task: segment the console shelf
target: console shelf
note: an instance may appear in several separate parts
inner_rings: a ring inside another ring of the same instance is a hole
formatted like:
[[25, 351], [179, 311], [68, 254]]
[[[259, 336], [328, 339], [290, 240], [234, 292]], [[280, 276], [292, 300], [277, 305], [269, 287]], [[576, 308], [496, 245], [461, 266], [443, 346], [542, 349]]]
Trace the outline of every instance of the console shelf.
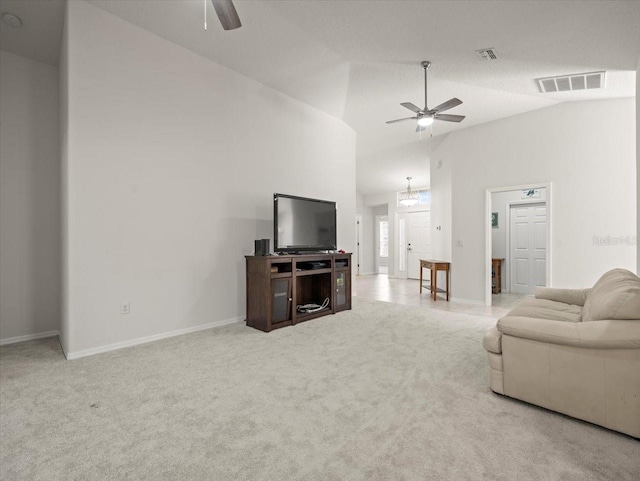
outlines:
[[[351, 253], [339, 254], [288, 255], [284, 256], [246, 256], [246, 321], [248, 326], [267, 332], [274, 329], [291, 325], [351, 308]], [[317, 312], [303, 313], [297, 311], [297, 306], [313, 303], [320, 305], [328, 298], [330, 303], [327, 307]]]
[[332, 271], [332, 269], [328, 268], [324, 269], [306, 270], [298, 270], [296, 273], [296, 277], [324, 274], [330, 274]]

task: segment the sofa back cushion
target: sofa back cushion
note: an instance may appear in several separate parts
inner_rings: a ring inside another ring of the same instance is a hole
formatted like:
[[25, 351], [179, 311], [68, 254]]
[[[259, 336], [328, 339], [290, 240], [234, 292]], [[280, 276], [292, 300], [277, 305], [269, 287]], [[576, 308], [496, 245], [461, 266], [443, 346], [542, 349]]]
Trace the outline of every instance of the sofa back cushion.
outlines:
[[584, 322], [610, 319], [615, 320], [640, 320], [640, 278], [629, 271], [624, 269], [614, 269], [604, 274], [597, 282], [589, 293], [582, 312], [582, 321]]

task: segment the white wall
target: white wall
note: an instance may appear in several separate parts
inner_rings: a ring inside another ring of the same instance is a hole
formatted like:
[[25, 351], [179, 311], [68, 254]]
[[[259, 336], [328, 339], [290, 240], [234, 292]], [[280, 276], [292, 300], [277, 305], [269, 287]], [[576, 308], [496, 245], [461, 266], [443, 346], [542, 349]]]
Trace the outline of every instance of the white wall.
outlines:
[[[514, 204], [523, 201], [522, 196], [522, 190], [515, 191], [493, 192], [491, 195], [491, 212], [498, 212], [498, 228], [491, 228], [491, 236], [492, 240], [491, 249], [491, 254], [492, 258], [503, 259], [501, 273], [501, 288], [507, 291], [508, 281], [507, 283], [510, 261], [510, 257], [507, 248], [508, 243], [507, 236], [509, 231], [507, 228], [507, 213], [510, 207], [509, 203]], [[536, 201], [546, 202], [546, 188], [540, 188], [540, 196]]]
[[[444, 228], [452, 228], [452, 297], [485, 301], [485, 277], [489, 270], [485, 263], [485, 196], [488, 188], [548, 182], [552, 182], [552, 214], [551, 223], [553, 230], [551, 280], [552, 285], [574, 287], [591, 286], [603, 272], [614, 267], [634, 269], [636, 265], [636, 250], [631, 244], [603, 245], [595, 239], [632, 236], [636, 233], [635, 132], [634, 99], [622, 99], [566, 103], [454, 132], [433, 147], [432, 159], [452, 166], [452, 223]], [[434, 191], [437, 179], [432, 178]]]
[[58, 68], [0, 50], [0, 331], [0, 341], [4, 342], [43, 335], [59, 330], [60, 314], [60, 215], [58, 206], [60, 195], [60, 179], [58, 129]]
[[636, 272], [640, 277], [640, 59], [639, 57], [638, 66], [636, 72], [636, 176], [637, 180], [636, 187], [637, 221], [636, 250], [637, 248], [637, 267]]
[[[68, 21], [69, 142], [66, 198], [68, 213], [68, 333], [67, 354], [73, 357], [175, 331], [245, 317], [245, 255], [253, 251], [253, 239], [272, 238], [272, 193], [279, 192], [338, 201], [338, 247], [352, 252], [355, 238], [355, 133], [344, 123], [83, 2], [70, 2]], [[120, 302], [131, 302], [131, 314], [120, 315]]]
[[[451, 142], [449, 134], [432, 139], [432, 155], [430, 164], [431, 190], [431, 241], [432, 255], [434, 259], [451, 262], [452, 232], [452, 203], [451, 198], [452, 190], [451, 186], [452, 178], [452, 159], [443, 157], [440, 153], [448, 150], [446, 143]], [[453, 265], [451, 269], [453, 274]]]

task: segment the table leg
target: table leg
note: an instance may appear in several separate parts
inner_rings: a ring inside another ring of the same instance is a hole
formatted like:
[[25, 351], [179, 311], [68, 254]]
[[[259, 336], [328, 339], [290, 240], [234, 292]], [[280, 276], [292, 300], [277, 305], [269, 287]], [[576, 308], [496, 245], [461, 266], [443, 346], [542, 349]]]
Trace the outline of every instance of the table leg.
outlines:
[[432, 277], [433, 279], [432, 286], [433, 300], [436, 301], [437, 293], [437, 268], [436, 268], [431, 272], [433, 272]]
[[447, 268], [446, 271], [446, 300], [449, 301], [449, 295], [450, 283], [450, 279], [449, 268]]
[[422, 293], [423, 285], [423, 268], [421, 263], [420, 265], [420, 294]]

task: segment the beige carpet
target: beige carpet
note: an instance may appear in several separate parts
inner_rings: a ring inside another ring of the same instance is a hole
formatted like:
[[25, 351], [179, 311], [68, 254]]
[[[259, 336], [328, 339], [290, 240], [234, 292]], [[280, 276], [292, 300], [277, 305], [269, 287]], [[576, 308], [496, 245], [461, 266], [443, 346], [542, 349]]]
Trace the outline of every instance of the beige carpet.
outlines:
[[491, 393], [481, 336], [494, 321], [487, 318], [356, 299], [354, 310], [265, 334], [238, 324], [72, 361], [65, 361], [56, 339], [40, 340], [0, 348], [0, 479], [5, 480], [256, 480], [264, 481], [367, 480], [638, 480], [640, 476], [640, 441], [617, 433]]

